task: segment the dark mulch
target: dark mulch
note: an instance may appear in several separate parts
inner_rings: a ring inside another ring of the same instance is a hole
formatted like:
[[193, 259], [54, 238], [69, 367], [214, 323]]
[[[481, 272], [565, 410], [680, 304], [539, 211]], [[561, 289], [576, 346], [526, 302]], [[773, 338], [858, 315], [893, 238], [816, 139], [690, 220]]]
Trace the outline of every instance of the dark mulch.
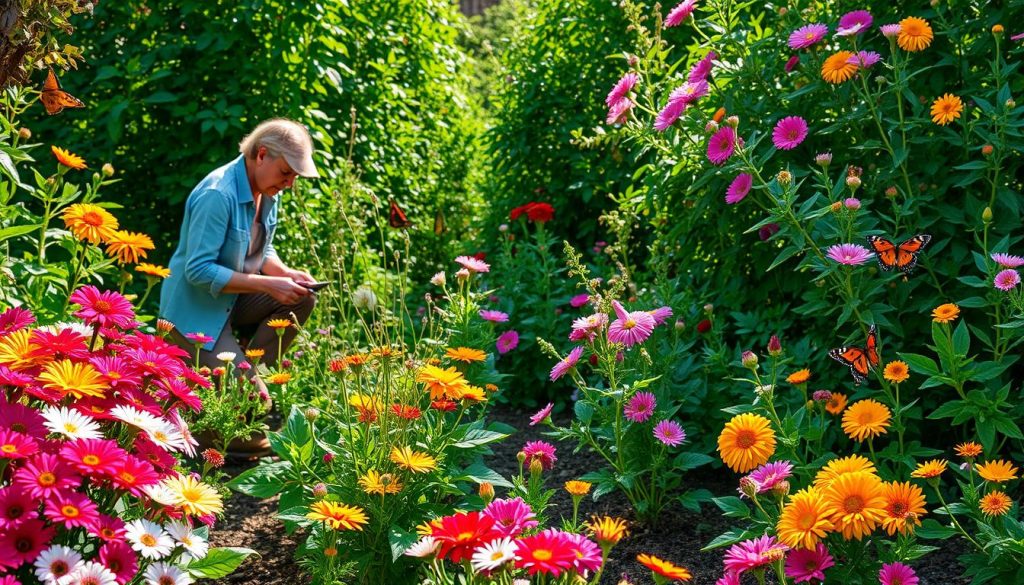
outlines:
[[[622, 495], [614, 492], [595, 502], [588, 497], [581, 503], [580, 518], [588, 518], [593, 514], [619, 516], [630, 522], [630, 535], [613, 550], [601, 584], [616, 584], [623, 573], [628, 573], [631, 583], [652, 584], [649, 572], [634, 560], [640, 552], [653, 554], [689, 568], [694, 575], [693, 583], [697, 585], [713, 585], [722, 573], [722, 550], [701, 552], [701, 547], [732, 526], [714, 505], [705, 504], [699, 514], [677, 506], [670, 506], [654, 527], [635, 524], [629, 505]], [[212, 534], [212, 543], [216, 546], [242, 546], [254, 549], [262, 556], [259, 560], [249, 559], [234, 575], [213, 582], [219, 584], [255, 584], [306, 585], [310, 582], [293, 559], [297, 540], [285, 534], [282, 526], [275, 518], [276, 499], [262, 501], [235, 493], [227, 504], [225, 521], [217, 525]], [[494, 446], [494, 455], [488, 459], [489, 466], [507, 477], [518, 472], [516, 455], [526, 441], [544, 439], [544, 428], [526, 426], [530, 413], [498, 407], [490, 417], [521, 430], [504, 442]], [[960, 576], [963, 570], [956, 557], [966, 551], [962, 542], [948, 542], [944, 547], [914, 564], [923, 585], [962, 585], [970, 582]], [[558, 445], [558, 461], [548, 478], [548, 487], [560, 488], [565, 482], [602, 467], [602, 460], [590, 452], [573, 453], [570, 445]], [[702, 468], [688, 475], [689, 484], [707, 489], [717, 496], [735, 494], [735, 476], [727, 471]], [[557, 490], [548, 517], [572, 516], [571, 500], [562, 488]], [[244, 471], [244, 465], [225, 470], [232, 474]]]

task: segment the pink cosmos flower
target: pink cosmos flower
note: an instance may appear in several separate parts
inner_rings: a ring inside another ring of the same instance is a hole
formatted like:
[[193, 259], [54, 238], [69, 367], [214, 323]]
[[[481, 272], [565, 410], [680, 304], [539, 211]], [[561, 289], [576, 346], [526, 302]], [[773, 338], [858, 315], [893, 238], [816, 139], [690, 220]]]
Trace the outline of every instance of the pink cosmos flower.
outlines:
[[785, 564], [785, 575], [793, 579], [795, 583], [810, 582], [814, 579], [820, 582], [825, 582], [824, 570], [834, 566], [834, 561], [827, 548], [824, 544], [818, 543], [815, 550], [803, 549], [795, 549], [788, 554]]
[[143, 496], [145, 487], [158, 483], [161, 479], [149, 462], [129, 455], [120, 464], [113, 477], [114, 484], [121, 489], [126, 490], [139, 497]]
[[489, 503], [482, 512], [494, 520], [496, 529], [501, 532], [501, 536], [516, 537], [523, 532], [539, 525], [535, 518], [535, 514], [530, 507], [522, 498], [517, 497], [512, 499], [496, 499]]
[[9, 530], [0, 531], [0, 567], [4, 566], [16, 568], [27, 562], [33, 562], [49, 544], [53, 537], [56, 529], [51, 526], [47, 526], [42, 520], [30, 519]]
[[608, 112], [606, 119], [606, 123], [610, 125], [615, 124], [622, 124], [628, 121], [629, 114], [634, 104], [630, 99], [622, 99], [612, 105]]
[[844, 243], [831, 246], [827, 249], [827, 256], [831, 259], [841, 264], [848, 265], [859, 265], [865, 263], [872, 257], [872, 253], [865, 247], [855, 244]]
[[572, 326], [572, 331], [569, 337], [570, 341], [581, 341], [585, 339], [592, 342], [596, 336], [608, 323], [608, 316], [603, 313], [596, 313], [592, 315], [574, 320]]
[[654, 393], [640, 391], [633, 395], [624, 407], [624, 416], [629, 420], [636, 423], [642, 423], [650, 419], [654, 412], [657, 402]]
[[994, 279], [994, 287], [1002, 291], [1009, 291], [1021, 283], [1021, 277], [1016, 270], [1008, 268], [998, 273]]
[[653, 124], [653, 128], [657, 131], [662, 132], [671, 127], [685, 111], [688, 105], [686, 102], [679, 100], [669, 100], [663, 108], [658, 113]]
[[872, 51], [858, 51], [857, 53], [849, 58], [847, 62], [863, 68], [869, 68], [881, 60], [881, 56], [879, 53]]
[[581, 534], [566, 533], [571, 549], [574, 553], [575, 559], [573, 562], [572, 568], [585, 579], [588, 578], [590, 573], [598, 571], [602, 563], [602, 551], [598, 544]]
[[713, 68], [713, 60], [717, 58], [717, 54], [713, 51], [709, 51], [702, 59], [692, 66], [688, 74], [687, 81], [693, 83], [702, 81], [706, 81]]
[[808, 127], [806, 122], [802, 117], [796, 116], [791, 116], [780, 119], [777, 123], [773, 131], [773, 142], [777, 149], [782, 150], [792, 150], [802, 143], [808, 133]]
[[78, 439], [63, 446], [60, 452], [61, 458], [72, 465], [76, 469], [87, 476], [97, 475], [113, 476], [116, 472], [120, 463], [128, 454], [113, 441], [101, 439]]
[[697, 0], [684, 0], [670, 11], [665, 18], [664, 23], [664, 28], [669, 28], [677, 26], [686, 21], [693, 13]]
[[471, 256], [462, 255], [455, 258], [455, 262], [459, 264], [464, 268], [472, 273], [484, 273], [489, 272], [489, 265], [485, 262]]
[[793, 466], [791, 462], [787, 461], [776, 461], [764, 464], [752, 471], [747, 477], [751, 479], [758, 487], [758, 493], [764, 493], [769, 491], [779, 483], [792, 475]]
[[546, 406], [530, 417], [530, 421], [529, 425], [534, 426], [539, 423], [543, 421], [549, 417], [553, 407], [553, 403], [548, 403]]
[[784, 67], [784, 72], [788, 73], [792, 72], [800, 62], [800, 58], [796, 55], [792, 55], [787, 61]]
[[650, 314], [644, 311], [627, 312], [618, 301], [612, 301], [612, 305], [618, 318], [609, 325], [607, 336], [609, 341], [623, 344], [627, 347], [643, 342], [650, 336], [655, 326], [655, 320]]
[[526, 457], [525, 462], [527, 465], [535, 459], [540, 461], [544, 469], [551, 470], [557, 459], [554, 446], [544, 441], [528, 441], [522, 450]]
[[671, 447], [677, 446], [686, 440], [686, 435], [680, 424], [672, 420], [664, 420], [655, 425], [653, 431], [654, 437], [664, 444]]
[[12, 308], [0, 313], [0, 337], [24, 328], [35, 322], [35, 318], [31, 312], [23, 308]]
[[136, 372], [128, 367], [127, 362], [116, 356], [94, 356], [89, 361], [99, 373], [103, 375], [111, 388], [118, 389], [123, 387], [132, 388], [137, 388], [141, 383], [141, 376]]
[[724, 563], [726, 571], [741, 574], [746, 571], [769, 564], [782, 557], [789, 548], [778, 542], [775, 536], [764, 535], [764, 536], [744, 541], [733, 545], [726, 553], [724, 557]]
[[496, 341], [496, 346], [499, 354], [505, 354], [517, 348], [519, 343], [519, 335], [517, 331], [513, 330], [509, 330], [501, 334]]
[[200, 345], [205, 345], [211, 342], [215, 341], [215, 339], [201, 332], [197, 332], [193, 333], [188, 333], [183, 336], [188, 340], [191, 341], [195, 344]]
[[624, 75], [615, 85], [606, 98], [606, 105], [611, 108], [620, 101], [627, 98], [629, 93], [639, 80], [639, 76], [635, 73], [631, 72]]
[[741, 585], [740, 580], [740, 574], [733, 572], [726, 571], [715, 583], [715, 585]]
[[15, 472], [14, 483], [32, 497], [38, 500], [50, 498], [62, 491], [75, 488], [80, 485], [80, 477], [60, 462], [56, 455], [45, 453], [40, 453], [31, 459]]
[[671, 307], [663, 306], [647, 312], [654, 318], [655, 326], [659, 326], [665, 323], [673, 314]]
[[589, 294], [584, 293], [575, 296], [570, 299], [569, 303], [573, 308], [577, 308], [581, 307], [585, 305], [589, 302], [590, 298]]
[[788, 42], [790, 49], [797, 50], [807, 48], [821, 41], [829, 31], [828, 26], [820, 23], [813, 23], [802, 26], [791, 33]]
[[20, 486], [11, 485], [0, 489], [0, 531], [10, 529], [28, 520], [38, 518], [38, 502], [27, 492], [21, 489]]
[[752, 186], [753, 176], [749, 173], [740, 173], [729, 185], [725, 198], [726, 204], [735, 204], [743, 200], [749, 193]]
[[130, 545], [123, 541], [112, 541], [104, 544], [99, 551], [99, 561], [113, 573], [119, 585], [124, 585], [134, 578], [138, 570], [138, 564], [137, 557]]
[[34, 454], [39, 451], [39, 446], [36, 440], [25, 434], [13, 431], [6, 428], [0, 428], [0, 459], [24, 459]]
[[[39, 439], [44, 439], [50, 432], [45, 425], [45, 420], [38, 410], [15, 402], [8, 402], [5, 395], [0, 395], [0, 428], [5, 427], [17, 432]], [[0, 380], [0, 385], [4, 385], [4, 381]]]
[[1016, 268], [1024, 265], [1024, 257], [1002, 253], [993, 253], [991, 256], [992, 260], [1001, 266], [1008, 268]]
[[530, 576], [540, 573], [557, 577], [563, 572], [571, 568], [577, 559], [576, 553], [568, 534], [562, 531], [554, 529], [547, 529], [539, 533], [526, 537], [516, 542], [515, 564], [516, 568], [526, 568]]
[[62, 492], [47, 500], [44, 510], [45, 517], [55, 524], [63, 524], [66, 528], [87, 527], [94, 523], [98, 516], [98, 507], [86, 495], [78, 492]]
[[707, 153], [708, 158], [714, 165], [721, 165], [725, 163], [733, 153], [736, 145], [737, 137], [734, 129], [730, 126], [723, 126], [711, 137], [708, 144]]
[[481, 318], [487, 321], [499, 323], [506, 322], [509, 320], [509, 314], [495, 310], [480, 310], [478, 313]]
[[552, 382], [563, 376], [576, 366], [580, 359], [584, 350], [583, 346], [576, 346], [561, 360], [551, 369], [549, 377]]
[[91, 325], [98, 324], [102, 327], [114, 326], [127, 329], [134, 321], [135, 316], [131, 303], [116, 291], [105, 291], [101, 292], [95, 286], [87, 285], [76, 290], [69, 298], [70, 303], [81, 305], [81, 309], [72, 314], [80, 318], [87, 324]]
[[918, 585], [919, 579], [913, 569], [907, 565], [897, 562], [882, 565], [882, 568], [879, 573], [879, 578], [881, 585]]
[[868, 30], [873, 22], [873, 17], [867, 10], [856, 10], [845, 14], [840, 18], [837, 31], [836, 36], [843, 36], [858, 35], [862, 34]]

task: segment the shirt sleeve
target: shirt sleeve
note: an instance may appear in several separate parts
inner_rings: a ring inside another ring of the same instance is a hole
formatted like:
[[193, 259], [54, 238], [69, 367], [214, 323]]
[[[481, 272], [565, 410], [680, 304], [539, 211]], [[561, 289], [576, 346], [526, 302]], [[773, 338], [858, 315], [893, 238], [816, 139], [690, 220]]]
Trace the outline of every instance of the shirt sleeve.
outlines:
[[205, 190], [193, 194], [188, 216], [188, 235], [186, 239], [185, 271], [187, 281], [194, 286], [208, 289], [212, 297], [218, 296], [234, 274], [233, 270], [217, 263], [227, 236], [230, 202], [228, 196], [217, 190]]

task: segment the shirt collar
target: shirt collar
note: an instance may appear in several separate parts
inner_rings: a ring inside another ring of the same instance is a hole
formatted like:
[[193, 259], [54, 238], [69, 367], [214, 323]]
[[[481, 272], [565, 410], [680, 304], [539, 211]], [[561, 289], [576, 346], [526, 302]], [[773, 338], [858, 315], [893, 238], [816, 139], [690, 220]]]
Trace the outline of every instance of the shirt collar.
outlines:
[[237, 200], [239, 204], [250, 203], [255, 203], [251, 188], [247, 175], [244, 155], [239, 155], [232, 164], [235, 183]]

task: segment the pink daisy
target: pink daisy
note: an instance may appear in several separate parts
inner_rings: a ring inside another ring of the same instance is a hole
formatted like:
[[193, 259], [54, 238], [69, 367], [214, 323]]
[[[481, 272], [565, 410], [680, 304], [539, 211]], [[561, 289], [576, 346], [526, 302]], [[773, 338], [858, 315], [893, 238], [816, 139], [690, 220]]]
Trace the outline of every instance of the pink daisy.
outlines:
[[200, 345], [205, 345], [214, 341], [215, 339], [201, 332], [197, 332], [195, 333], [188, 333], [183, 336], [188, 340], [191, 341], [195, 344]]
[[548, 403], [546, 406], [530, 417], [530, 421], [529, 426], [534, 426], [539, 423], [543, 421], [549, 417], [553, 407], [553, 403]]
[[62, 459], [69, 463], [80, 472], [88, 476], [97, 474], [110, 477], [115, 474], [121, 461], [126, 457], [127, 453], [112, 440], [94, 439], [80, 439], [64, 445], [60, 452]]
[[554, 446], [544, 441], [528, 441], [522, 450], [526, 457], [525, 461], [527, 465], [535, 459], [540, 461], [544, 469], [551, 470], [557, 459]]
[[1024, 257], [1002, 253], [993, 253], [991, 256], [992, 260], [1001, 266], [1008, 268], [1016, 268], [1024, 265]]
[[728, 571], [723, 574], [723, 576], [716, 580], [715, 585], [741, 585], [740, 580], [740, 574], [733, 572], [728, 572]]
[[666, 16], [664, 22], [664, 27], [669, 28], [677, 26], [681, 24], [692, 15], [696, 5], [697, 0], [684, 0], [670, 11]]
[[515, 567], [520, 568], [526, 568], [531, 576], [539, 573], [556, 577], [572, 567], [577, 558], [567, 533], [553, 529], [547, 529], [539, 533], [523, 538], [516, 542], [516, 554]]
[[1002, 291], [1009, 291], [1016, 287], [1021, 281], [1021, 277], [1017, 271], [1013, 269], [1008, 268], [999, 272], [994, 279], [994, 287]]
[[106, 542], [123, 542], [125, 536], [127, 531], [125, 522], [119, 518], [99, 514], [98, 517], [88, 529], [88, 533]]
[[583, 306], [587, 304], [590, 300], [590, 295], [585, 293], [574, 296], [569, 301], [570, 306], [574, 308], [578, 308]]
[[44, 510], [45, 517], [53, 523], [63, 524], [67, 528], [88, 527], [98, 518], [98, 507], [85, 494], [74, 492], [64, 492], [56, 495], [47, 501]]
[[836, 35], [841, 36], [860, 35], [867, 31], [873, 22], [873, 17], [867, 10], [856, 10], [845, 14], [840, 18]]
[[473, 273], [484, 273], [489, 272], [489, 265], [483, 261], [471, 256], [463, 256], [455, 257], [455, 262], [459, 264], [466, 269]]
[[499, 323], [506, 322], [509, 320], [509, 314], [495, 310], [480, 310], [478, 313], [481, 318], [487, 321]]
[[0, 489], [0, 530], [8, 530], [28, 520], [38, 518], [38, 502], [27, 492], [23, 490], [18, 486], [11, 485]]
[[41, 453], [30, 460], [15, 472], [14, 483], [36, 500], [51, 498], [62, 491], [75, 488], [80, 485], [81, 478], [61, 462], [56, 455]]
[[608, 316], [603, 313], [596, 313], [586, 317], [575, 319], [572, 325], [572, 331], [569, 336], [570, 341], [581, 341], [585, 339], [589, 341], [593, 341], [597, 334], [604, 329], [608, 322]]
[[138, 387], [141, 383], [141, 376], [130, 368], [126, 362], [117, 356], [96, 356], [89, 360], [96, 370], [104, 376], [111, 388], [118, 389], [123, 387], [134, 388]]
[[602, 551], [598, 544], [581, 534], [565, 533], [569, 541], [569, 545], [575, 556], [572, 567], [577, 573], [586, 579], [590, 574], [599, 570], [602, 563]]
[[583, 346], [578, 346], [573, 348], [570, 352], [551, 369], [549, 377], [552, 382], [563, 376], [576, 366], [580, 359], [584, 350]]
[[[0, 386], [23, 387], [29, 386], [35, 382], [34, 377], [19, 372], [15, 372], [0, 364]], [[56, 392], [55, 400], [59, 400], [62, 397]]]
[[76, 290], [69, 298], [70, 303], [81, 305], [81, 309], [72, 314], [83, 320], [86, 324], [93, 325], [97, 324], [102, 327], [114, 326], [126, 329], [134, 322], [135, 316], [131, 303], [116, 291], [100, 291], [95, 286], [87, 285]]
[[35, 322], [35, 318], [31, 312], [22, 308], [12, 308], [0, 313], [0, 337], [27, 327]]
[[894, 38], [898, 36], [901, 30], [899, 23], [895, 23], [891, 24], [881, 25], [879, 28], [884, 37], [889, 38]]
[[913, 569], [907, 565], [897, 562], [882, 565], [882, 568], [879, 573], [879, 578], [881, 585], [918, 585], [919, 579]]
[[[17, 432], [39, 439], [44, 439], [50, 431], [45, 426], [45, 420], [38, 410], [15, 402], [8, 402], [5, 395], [0, 395], [0, 428], [5, 427]], [[1, 380], [0, 385], [4, 385]]]
[[629, 93], [639, 80], [639, 76], [635, 73], [631, 72], [624, 75], [615, 85], [606, 98], [606, 105], [611, 108], [620, 101], [627, 98]]
[[709, 51], [702, 59], [692, 66], [688, 74], [687, 81], [693, 83], [702, 81], [706, 81], [713, 68], [713, 60], [717, 58], [717, 54], [713, 51]]
[[130, 455], [121, 461], [112, 479], [116, 486], [142, 498], [146, 486], [158, 483], [161, 479], [149, 462]]
[[707, 153], [708, 158], [714, 165], [721, 165], [725, 163], [733, 153], [736, 145], [737, 136], [734, 129], [730, 126], [722, 126], [710, 139], [708, 144]]
[[831, 246], [827, 249], [827, 256], [831, 259], [841, 264], [848, 265], [859, 265], [865, 263], [871, 258], [872, 254], [868, 249], [862, 246], [855, 244], [844, 243]]
[[99, 552], [99, 561], [113, 573], [119, 585], [124, 585], [134, 578], [138, 570], [138, 562], [137, 557], [130, 545], [123, 541], [113, 541], [104, 543]]
[[519, 335], [517, 331], [513, 330], [509, 330], [501, 334], [496, 341], [496, 346], [499, 354], [505, 354], [517, 348], [519, 343]]
[[792, 150], [802, 143], [808, 133], [808, 127], [806, 122], [802, 117], [796, 116], [789, 116], [778, 121], [773, 131], [773, 142], [777, 149], [784, 150]]
[[685, 441], [686, 435], [680, 424], [672, 420], [663, 420], [654, 427], [653, 431], [654, 437], [664, 444], [671, 447], [677, 446]]
[[669, 100], [663, 108], [658, 113], [653, 124], [653, 128], [657, 131], [662, 132], [666, 130], [674, 124], [687, 108], [688, 104], [680, 100]]
[[752, 471], [747, 477], [753, 481], [758, 487], [758, 493], [764, 493], [771, 490], [780, 482], [786, 479], [792, 475], [793, 466], [791, 462], [787, 461], [777, 461], [764, 464]]
[[725, 199], [726, 204], [735, 204], [743, 200], [749, 193], [752, 186], [753, 176], [749, 173], [740, 173], [729, 185]]
[[872, 51], [858, 51], [857, 53], [849, 58], [847, 62], [863, 68], [869, 68], [881, 60], [881, 56], [879, 53]]
[[42, 520], [33, 519], [22, 523], [10, 530], [0, 531], [0, 565], [5, 565], [12, 568], [19, 568], [24, 562], [33, 562], [49, 544], [55, 533], [55, 527], [47, 527]]
[[83, 360], [90, 356], [85, 337], [76, 331], [69, 329], [64, 329], [54, 332], [38, 329], [31, 332], [30, 343], [38, 347], [28, 354], [32, 357], [43, 357], [54, 360], [66, 359]]
[[835, 565], [833, 558], [824, 544], [818, 543], [815, 550], [803, 549], [795, 549], [788, 554], [785, 564], [785, 575], [793, 579], [795, 583], [810, 582], [814, 579], [820, 582], [825, 582], [824, 570]]
[[787, 61], [784, 67], [784, 72], [788, 73], [792, 72], [797, 66], [799, 64], [800, 60], [799, 56], [793, 54]]
[[647, 312], [654, 318], [655, 326], [659, 326], [665, 323], [673, 314], [671, 307], [663, 306]]
[[0, 459], [24, 459], [38, 452], [39, 448], [37, 441], [28, 435], [10, 430], [6, 428], [0, 428]]
[[512, 499], [496, 499], [486, 506], [482, 513], [495, 521], [495, 529], [500, 531], [502, 536], [516, 537], [523, 532], [539, 526], [534, 513], [530, 507], [522, 498], [517, 497]]
[[624, 416], [633, 423], [642, 423], [650, 419], [654, 412], [657, 402], [654, 393], [640, 391], [636, 393], [632, 396], [624, 407]]
[[618, 301], [612, 301], [612, 305], [618, 318], [609, 325], [607, 335], [610, 342], [623, 344], [627, 347], [643, 342], [650, 336], [655, 326], [654, 318], [648, 313], [644, 311], [627, 312]]
[[129, 362], [129, 366], [135, 369], [140, 376], [149, 375], [159, 378], [172, 378], [180, 376], [185, 368], [181, 360], [171, 356], [160, 350], [145, 350], [132, 348], [121, 355]]
[[828, 26], [820, 23], [813, 23], [802, 26], [791, 33], [788, 42], [790, 49], [797, 50], [807, 48], [821, 41], [829, 31]]
[[726, 571], [741, 574], [746, 571], [769, 564], [782, 557], [789, 548], [778, 542], [775, 536], [764, 535], [758, 538], [748, 540], [735, 544], [725, 553], [724, 562]]
[[615, 124], [622, 124], [628, 121], [629, 114], [634, 104], [630, 99], [622, 99], [612, 105], [608, 112], [606, 119], [606, 123], [610, 125]]

